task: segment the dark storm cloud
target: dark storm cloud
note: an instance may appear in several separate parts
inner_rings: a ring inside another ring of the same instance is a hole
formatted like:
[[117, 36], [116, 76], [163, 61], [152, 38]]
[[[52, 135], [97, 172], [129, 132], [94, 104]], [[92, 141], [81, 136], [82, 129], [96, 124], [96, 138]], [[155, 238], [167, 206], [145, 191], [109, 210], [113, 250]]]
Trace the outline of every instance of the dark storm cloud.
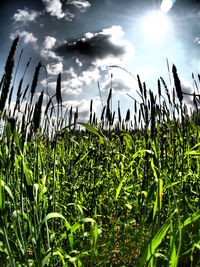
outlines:
[[120, 59], [124, 57], [128, 51], [128, 47], [134, 48], [125, 40], [122, 40], [123, 32], [120, 26], [114, 26], [109, 29], [105, 29], [100, 32], [96, 33], [87, 33], [81, 38], [73, 42], [69, 42], [57, 47], [55, 51], [58, 55], [63, 57], [67, 59], [71, 57], [77, 60], [82, 63], [90, 66], [95, 64], [97, 60], [103, 60], [109, 58], [116, 58]]
[[82, 55], [90, 58], [91, 60], [102, 59], [108, 56], [122, 56], [125, 52], [125, 51], [124, 47], [117, 45], [116, 45], [110, 41], [110, 39], [111, 35], [105, 35], [101, 33], [98, 34], [90, 38], [83, 38], [71, 44], [70, 43], [65, 46], [66, 53], [67, 52], [75, 53], [77, 52]]

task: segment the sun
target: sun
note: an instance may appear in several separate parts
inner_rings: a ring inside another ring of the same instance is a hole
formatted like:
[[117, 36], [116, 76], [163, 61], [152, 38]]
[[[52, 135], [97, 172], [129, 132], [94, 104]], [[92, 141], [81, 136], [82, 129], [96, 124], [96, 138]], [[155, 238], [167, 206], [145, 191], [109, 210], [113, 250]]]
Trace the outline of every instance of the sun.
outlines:
[[161, 11], [153, 11], [144, 16], [142, 24], [143, 28], [143, 33], [144, 31], [145, 36], [148, 40], [157, 43], [161, 43], [159, 42], [163, 41], [164, 37], [166, 37], [167, 33], [168, 32], [170, 27], [170, 23], [166, 13], [165, 13]]

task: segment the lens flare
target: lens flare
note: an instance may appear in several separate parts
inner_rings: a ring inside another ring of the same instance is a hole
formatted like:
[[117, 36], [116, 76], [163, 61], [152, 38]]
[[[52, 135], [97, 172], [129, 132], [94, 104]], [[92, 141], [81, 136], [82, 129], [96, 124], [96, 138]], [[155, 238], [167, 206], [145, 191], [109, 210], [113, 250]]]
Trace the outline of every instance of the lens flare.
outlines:
[[167, 13], [170, 11], [173, 6], [175, 2], [175, 0], [162, 0], [162, 2], [160, 8], [162, 12]]

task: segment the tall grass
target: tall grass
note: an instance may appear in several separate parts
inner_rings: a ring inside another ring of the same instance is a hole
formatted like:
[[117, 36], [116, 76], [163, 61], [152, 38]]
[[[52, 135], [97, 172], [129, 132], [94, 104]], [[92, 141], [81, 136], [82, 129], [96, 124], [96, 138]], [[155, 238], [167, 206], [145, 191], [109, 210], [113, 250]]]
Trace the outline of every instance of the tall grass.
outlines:
[[[3, 125], [0, 135], [0, 262], [5, 266], [198, 266], [200, 262], [200, 236], [199, 183], [200, 169], [199, 165], [200, 145], [198, 105], [198, 95], [193, 94], [196, 110], [189, 115], [184, 104], [184, 97], [176, 67], [171, 67], [174, 81], [174, 89], [171, 93], [162, 76], [158, 81], [158, 92], [156, 96], [137, 75], [139, 102], [133, 98], [134, 114], [128, 109], [125, 118], [121, 117], [120, 103], [118, 103], [118, 120], [112, 106], [112, 85], [105, 106], [102, 100], [102, 112], [100, 121], [93, 111], [93, 102], [91, 101], [88, 123], [78, 122], [78, 108], [74, 113], [72, 106], [63, 113], [61, 73], [58, 75], [55, 95], [50, 96], [47, 88], [37, 96], [36, 91], [39, 86], [39, 71], [43, 66], [40, 62], [36, 68], [31, 87], [23, 85], [23, 76], [17, 88], [11, 85], [14, 66], [14, 56], [18, 40], [18, 37], [12, 45], [1, 82], [0, 108]], [[16, 89], [16, 101], [13, 109], [10, 100]], [[41, 108], [45, 105], [44, 94], [47, 99], [44, 113]], [[81, 125], [85, 130], [76, 130]], [[30, 66], [28, 61], [26, 69]]]

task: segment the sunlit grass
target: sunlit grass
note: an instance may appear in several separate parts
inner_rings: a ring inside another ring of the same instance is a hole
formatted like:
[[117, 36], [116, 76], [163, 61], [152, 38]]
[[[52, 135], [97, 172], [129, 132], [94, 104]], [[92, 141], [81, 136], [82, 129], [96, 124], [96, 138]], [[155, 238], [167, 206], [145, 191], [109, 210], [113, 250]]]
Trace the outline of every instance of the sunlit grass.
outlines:
[[[145, 85], [137, 76], [141, 103], [133, 102], [135, 112], [133, 122], [128, 111], [125, 119], [122, 120], [119, 106], [117, 122], [111, 107], [112, 89], [108, 95], [107, 104], [102, 112], [101, 120], [97, 120], [96, 116], [93, 112], [91, 102], [89, 123], [78, 122], [78, 110], [73, 114], [72, 109], [64, 114], [61, 95], [62, 87], [61, 75], [58, 76], [55, 96], [50, 96], [47, 89], [38, 98], [35, 94], [41, 63], [36, 68], [30, 92], [21, 86], [15, 110], [9, 105], [9, 96], [13, 91], [10, 87], [14, 61], [14, 54], [17, 44], [17, 39], [13, 44], [6, 66], [0, 89], [1, 114], [0, 159], [0, 262], [5, 266], [198, 266], [200, 262], [200, 212], [199, 208], [200, 146], [198, 104], [194, 115], [188, 116], [183, 101], [183, 94], [175, 65], [172, 72], [175, 86], [174, 94], [171, 95], [163, 79], [158, 80], [158, 96], [147, 90]], [[48, 100], [43, 114], [44, 93]], [[27, 94], [27, 101], [22, 97]], [[80, 125], [83, 130], [76, 130]]]

